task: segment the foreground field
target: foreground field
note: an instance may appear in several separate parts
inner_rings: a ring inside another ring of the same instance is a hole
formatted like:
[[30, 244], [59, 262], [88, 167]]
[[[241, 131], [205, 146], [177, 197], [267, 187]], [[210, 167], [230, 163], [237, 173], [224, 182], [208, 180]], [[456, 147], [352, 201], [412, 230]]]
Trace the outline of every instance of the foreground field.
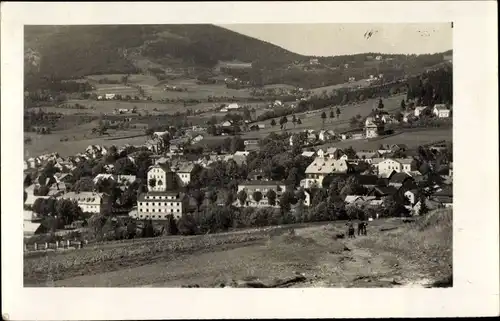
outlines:
[[332, 236], [345, 230], [344, 222], [295, 227], [293, 233], [289, 233], [289, 227], [264, 229], [189, 237], [166, 237], [158, 239], [127, 241], [123, 243], [115, 243], [62, 253], [32, 254], [24, 258], [24, 286], [121, 287], [139, 286], [152, 287], [174, 287], [196, 284], [202, 287], [216, 286], [222, 283], [229, 284], [234, 280], [267, 280], [284, 279], [298, 272], [305, 276], [304, 280], [291, 286], [304, 287], [374, 287], [423, 286], [444, 280], [451, 281], [452, 267], [452, 210], [439, 210], [414, 223], [403, 223], [398, 219], [379, 220], [369, 223], [367, 236], [358, 236], [354, 239], [337, 240]]

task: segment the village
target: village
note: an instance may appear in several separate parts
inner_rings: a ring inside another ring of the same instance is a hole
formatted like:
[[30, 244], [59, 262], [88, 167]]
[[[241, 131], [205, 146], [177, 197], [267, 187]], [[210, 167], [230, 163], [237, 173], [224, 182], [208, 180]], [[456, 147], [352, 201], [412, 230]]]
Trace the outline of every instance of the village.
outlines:
[[[450, 109], [442, 103], [430, 107], [415, 106], [397, 116], [376, 108], [363, 122], [363, 127], [339, 133], [332, 130], [305, 129], [299, 132], [272, 133], [266, 138], [246, 138], [225, 129], [237, 126], [250, 130], [245, 122], [224, 121], [216, 126], [227, 138], [222, 147], [201, 151], [191, 148], [207, 136], [207, 127], [197, 126], [186, 128], [173, 136], [170, 131], [152, 132], [146, 143], [141, 145], [110, 146], [90, 145], [81, 153], [68, 157], [62, 157], [55, 153], [28, 158], [24, 164], [24, 232], [26, 237], [38, 234], [53, 233], [62, 236], [89, 229], [89, 223], [97, 217], [114, 220], [126, 218], [126, 222], [134, 221], [134, 232], [117, 233], [114, 227], [111, 238], [127, 238], [140, 236], [147, 222], [165, 231], [165, 222], [183, 222], [183, 217], [199, 215], [200, 208], [276, 209], [282, 217], [279, 221], [302, 222], [309, 220], [326, 219], [374, 219], [391, 216], [404, 217], [421, 215], [432, 209], [449, 207], [453, 204], [451, 144], [439, 141], [410, 149], [404, 144], [381, 144], [378, 149], [366, 150], [335, 147], [336, 143], [360, 140], [372, 140], [384, 135], [387, 125], [415, 120], [425, 114], [441, 119], [451, 118]], [[218, 166], [237, 172], [221, 180], [230, 182], [226, 187], [223, 181], [212, 185], [213, 171]], [[294, 160], [294, 164], [281, 164], [276, 159], [287, 155]], [[226, 109], [239, 109], [238, 104], [229, 104]], [[264, 166], [265, 159], [271, 161], [270, 168]], [[335, 207], [322, 208], [331, 202]], [[316, 213], [322, 210], [335, 213]]]

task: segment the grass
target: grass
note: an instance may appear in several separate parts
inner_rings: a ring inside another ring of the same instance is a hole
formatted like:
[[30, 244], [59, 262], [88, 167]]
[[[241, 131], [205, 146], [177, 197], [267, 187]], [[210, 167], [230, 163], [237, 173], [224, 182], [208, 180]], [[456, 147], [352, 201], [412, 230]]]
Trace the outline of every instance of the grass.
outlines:
[[[286, 279], [299, 272], [307, 278], [292, 286], [311, 287], [392, 287], [427, 279], [442, 285], [451, 274], [451, 216], [437, 211], [415, 223], [405, 224], [399, 219], [382, 219], [371, 222], [368, 227], [368, 235], [351, 239], [335, 240], [334, 234], [345, 231], [345, 222], [337, 222], [254, 229], [210, 235], [186, 237], [167, 237], [107, 243], [78, 250], [58, 253], [48, 253], [43, 257], [26, 256], [24, 262], [24, 274], [25, 286], [120, 286], [177, 287], [189, 284], [211, 287], [223, 283], [228, 284], [236, 280], [257, 280], [264, 283], [270, 283], [277, 279]], [[380, 231], [389, 227], [397, 227], [391, 231]]]

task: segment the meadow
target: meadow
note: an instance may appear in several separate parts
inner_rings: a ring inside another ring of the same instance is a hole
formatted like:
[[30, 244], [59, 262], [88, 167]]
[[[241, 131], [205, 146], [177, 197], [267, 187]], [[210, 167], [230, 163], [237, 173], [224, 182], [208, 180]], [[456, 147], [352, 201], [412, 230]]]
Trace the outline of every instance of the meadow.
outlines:
[[[101, 245], [91, 245], [80, 250], [26, 255], [24, 259], [24, 286], [119, 287], [176, 287], [195, 284], [204, 287], [218, 286], [222, 283], [229, 284], [236, 280], [257, 280], [266, 281], [286, 278], [299, 272], [306, 277], [296, 287], [370, 287], [427, 286], [443, 280], [451, 281], [452, 269], [452, 210], [446, 209], [435, 211], [410, 223], [404, 223], [400, 218], [380, 219], [368, 223], [368, 236], [358, 236], [354, 239], [335, 239], [336, 234], [345, 232], [345, 221], [272, 227], [216, 234], [184, 237], [170, 236], [148, 239], [132, 240]], [[46, 278], [47, 270], [51, 271], [51, 279]]]

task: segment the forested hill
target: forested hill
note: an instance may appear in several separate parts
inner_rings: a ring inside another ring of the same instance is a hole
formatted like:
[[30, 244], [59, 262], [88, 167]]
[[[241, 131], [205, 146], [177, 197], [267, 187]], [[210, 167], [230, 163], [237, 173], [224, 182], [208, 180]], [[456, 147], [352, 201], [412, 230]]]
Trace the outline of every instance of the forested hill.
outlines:
[[238, 60], [243, 62], [276, 63], [288, 63], [305, 57], [272, 44], [237, 33], [218, 26], [196, 24], [198, 25], [121, 25], [65, 26], [25, 26], [25, 65], [27, 76], [41, 76], [61, 79], [74, 78], [92, 74], [117, 73], [131, 73], [137, 71], [138, 61], [149, 61], [164, 67], [213, 67], [219, 60], [226, 61]]

